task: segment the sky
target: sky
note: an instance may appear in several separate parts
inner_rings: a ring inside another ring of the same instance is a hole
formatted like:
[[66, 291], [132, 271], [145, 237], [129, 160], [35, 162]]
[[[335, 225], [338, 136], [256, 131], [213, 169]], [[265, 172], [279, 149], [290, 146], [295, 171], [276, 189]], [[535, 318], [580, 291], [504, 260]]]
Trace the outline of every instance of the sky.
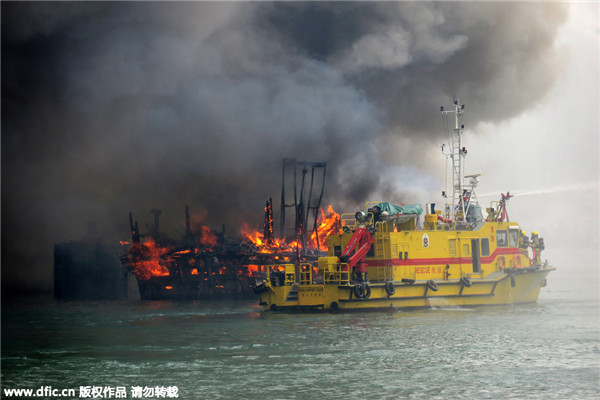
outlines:
[[[598, 272], [600, 268], [599, 243], [599, 200], [599, 150], [600, 146], [599, 101], [599, 25], [598, 3], [572, 3], [569, 7], [570, 17], [557, 38], [556, 44], [567, 63], [560, 66], [563, 70], [552, 89], [544, 99], [521, 116], [496, 124], [480, 124], [471, 146], [475, 154], [469, 161], [471, 172], [485, 172], [478, 193], [485, 194], [509, 190], [515, 195], [509, 202], [509, 215], [529, 232], [535, 229], [546, 238], [548, 259], [567, 269], [572, 263], [588, 265], [589, 277], [599, 282]], [[476, 166], [502, 165], [505, 155], [509, 155], [510, 166], [473, 171]], [[481, 199], [483, 204], [491, 198], [487, 196]]]
[[2, 2], [2, 290], [46, 290], [51, 279], [54, 243], [85, 238], [93, 225], [97, 236], [107, 242], [129, 239], [128, 213], [132, 211], [143, 230], [152, 220], [151, 208], [163, 209], [161, 227], [174, 236], [183, 230], [183, 206], [189, 205], [195, 217], [216, 230], [224, 224], [233, 232], [244, 222], [260, 226], [265, 199], [273, 196], [277, 211], [283, 158], [328, 162], [325, 201], [339, 211], [354, 212], [366, 201], [381, 200], [402, 203], [440, 202], [446, 164], [439, 148], [445, 137], [438, 107], [451, 105], [455, 95], [466, 105], [467, 173], [484, 173], [478, 191], [484, 204], [510, 189], [509, 215], [527, 231], [538, 230], [545, 238], [548, 256], [565, 263], [574, 247], [597, 277], [598, 261], [599, 148], [598, 5], [594, 3], [356, 2], [271, 3]]

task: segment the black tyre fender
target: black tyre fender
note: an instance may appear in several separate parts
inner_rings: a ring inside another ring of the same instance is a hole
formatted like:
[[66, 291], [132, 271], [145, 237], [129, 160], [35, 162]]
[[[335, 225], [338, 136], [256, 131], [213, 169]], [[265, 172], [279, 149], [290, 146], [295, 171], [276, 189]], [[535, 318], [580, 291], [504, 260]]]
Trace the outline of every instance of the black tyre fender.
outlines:
[[434, 280], [431, 280], [427, 281], [427, 286], [430, 290], [434, 291], [438, 291], [439, 287], [438, 286], [435, 282]]
[[467, 287], [471, 287], [472, 286], [472, 282], [470, 278], [465, 276], [464, 276], [460, 278], [460, 282], [463, 286]]
[[365, 282], [364, 287], [364, 293], [363, 298], [366, 299], [370, 298], [371, 293], [371, 289]]
[[387, 281], [384, 286], [386, 294], [389, 296], [387, 297], [394, 295], [395, 293], [395, 287], [391, 281]]
[[355, 284], [353, 288], [353, 293], [355, 297], [361, 299], [365, 295], [365, 291], [363, 285], [361, 284]]

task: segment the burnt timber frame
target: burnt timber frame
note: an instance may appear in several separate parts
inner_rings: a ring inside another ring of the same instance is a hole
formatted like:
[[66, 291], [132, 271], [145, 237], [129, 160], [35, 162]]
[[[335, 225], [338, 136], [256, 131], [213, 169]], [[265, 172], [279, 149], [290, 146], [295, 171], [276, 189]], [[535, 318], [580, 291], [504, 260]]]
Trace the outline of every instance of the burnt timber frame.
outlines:
[[[301, 161], [294, 159], [283, 159], [282, 170], [282, 188], [281, 197], [280, 228], [279, 235], [281, 239], [285, 238], [285, 230], [286, 208], [294, 207], [295, 214], [295, 224], [294, 228], [297, 240], [302, 243], [303, 252], [305, 252], [306, 244], [307, 227], [309, 223], [310, 211], [313, 210], [313, 225], [312, 232], [316, 232], [318, 228], [317, 221], [320, 207], [324, 191], [326, 174], [326, 162], [317, 162]], [[315, 172], [319, 168], [322, 172], [322, 178], [321, 187], [318, 199], [315, 205], [311, 205], [313, 197], [313, 190], [315, 182]], [[294, 194], [293, 203], [287, 203], [286, 198], [285, 185], [286, 175], [292, 174], [293, 178]], [[310, 184], [308, 192], [308, 200], [304, 206], [305, 179], [310, 167], [311, 173]], [[297, 183], [298, 166], [302, 167], [301, 172], [301, 181], [299, 189]], [[317, 246], [319, 244], [317, 234]]]

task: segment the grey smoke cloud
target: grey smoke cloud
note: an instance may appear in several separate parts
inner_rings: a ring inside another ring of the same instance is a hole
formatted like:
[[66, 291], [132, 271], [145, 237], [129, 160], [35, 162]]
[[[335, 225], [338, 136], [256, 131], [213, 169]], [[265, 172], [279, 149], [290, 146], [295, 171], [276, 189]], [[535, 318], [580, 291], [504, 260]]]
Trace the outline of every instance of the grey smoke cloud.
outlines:
[[96, 221], [100, 236], [107, 240], [127, 239], [127, 213], [132, 210], [143, 226], [151, 221], [150, 208], [160, 208], [168, 235], [183, 230], [183, 205], [204, 214], [206, 223], [215, 228], [225, 223], [231, 232], [243, 222], [260, 222], [265, 198], [279, 196], [281, 159], [287, 157], [328, 162], [326, 200], [341, 209], [381, 196], [403, 200], [403, 191], [428, 190], [435, 185], [423, 170], [413, 167], [422, 163], [423, 155], [405, 148], [397, 157], [389, 157], [389, 143], [400, 141], [422, 148], [442, 133], [436, 110], [457, 94], [470, 105], [469, 122], [498, 121], [521, 113], [539, 101], [553, 85], [560, 62], [553, 38], [567, 14], [563, 4], [464, 3], [198, 3], [2, 3], [2, 203], [3, 285], [45, 288], [51, 274], [53, 243], [85, 236], [87, 223]]
[[[365, 92], [378, 107], [387, 111], [388, 127], [400, 128], [403, 134], [438, 135], [440, 121], [431, 117], [431, 111], [448, 102], [456, 94], [469, 103], [471, 122], [485, 121], [494, 122], [519, 115], [546, 94], [561, 70], [560, 52], [552, 45], [558, 28], [566, 18], [565, 5], [557, 4], [496, 3], [474, 4], [412, 2], [406, 3], [382, 2], [370, 5], [349, 3], [338, 5], [333, 3], [278, 5], [264, 17], [283, 37], [291, 48], [298, 48], [300, 52], [324, 60], [344, 72], [348, 81]], [[337, 34], [325, 36], [323, 44], [315, 37], [298, 34], [302, 27], [308, 26], [318, 14]]]

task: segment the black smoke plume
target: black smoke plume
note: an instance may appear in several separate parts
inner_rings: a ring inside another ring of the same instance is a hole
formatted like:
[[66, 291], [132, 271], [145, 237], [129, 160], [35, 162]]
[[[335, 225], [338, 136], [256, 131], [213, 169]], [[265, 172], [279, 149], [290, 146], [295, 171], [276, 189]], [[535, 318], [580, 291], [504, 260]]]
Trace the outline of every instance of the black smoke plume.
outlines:
[[161, 225], [168, 234], [183, 233], [184, 204], [203, 214], [207, 225], [236, 230], [242, 221], [259, 224], [265, 199], [279, 194], [281, 160], [286, 157], [328, 162], [326, 201], [349, 211], [369, 198], [399, 201], [438, 189], [438, 181], [427, 171], [424, 151], [443, 135], [437, 110], [457, 95], [470, 106], [469, 123], [495, 122], [518, 115], [540, 101], [552, 86], [562, 64], [554, 42], [559, 27], [566, 18], [566, 6], [556, 3], [462, 3], [348, 2], [272, 3], [2, 2], [2, 284], [4, 288], [46, 288], [51, 276], [53, 243], [85, 237], [88, 224], [97, 226], [96, 235], [106, 240], [128, 239], [128, 211], [133, 211], [143, 227], [152, 220], [151, 208], [163, 209]]

